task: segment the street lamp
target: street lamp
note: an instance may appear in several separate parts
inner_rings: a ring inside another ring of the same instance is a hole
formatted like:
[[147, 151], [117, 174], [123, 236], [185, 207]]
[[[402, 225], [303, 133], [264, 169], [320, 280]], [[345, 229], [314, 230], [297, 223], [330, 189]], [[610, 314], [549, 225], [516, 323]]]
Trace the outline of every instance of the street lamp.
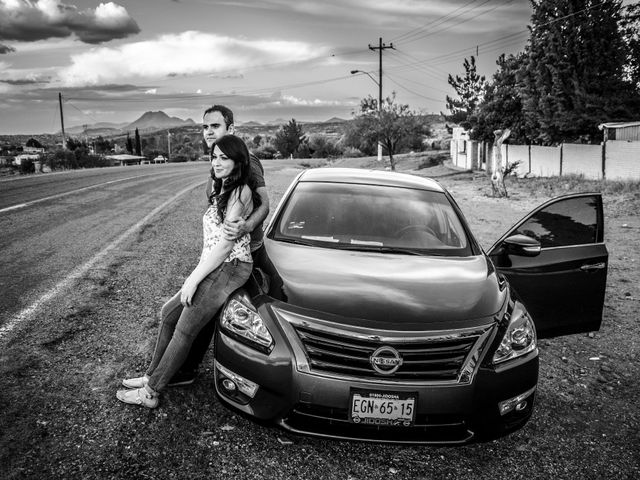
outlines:
[[359, 70], [351, 70], [350, 74], [355, 74], [359, 73], [361, 74], [365, 74], [371, 78], [374, 83], [379, 86], [379, 82], [368, 72]]
[[[351, 70], [350, 73], [353, 74], [364, 74], [368, 76], [379, 88], [378, 109], [378, 114], [380, 118], [380, 116], [382, 101], [382, 92], [381, 83], [374, 78], [369, 72], [358, 70]], [[377, 158], [380, 163], [382, 160], [382, 145], [380, 141], [378, 141]]]

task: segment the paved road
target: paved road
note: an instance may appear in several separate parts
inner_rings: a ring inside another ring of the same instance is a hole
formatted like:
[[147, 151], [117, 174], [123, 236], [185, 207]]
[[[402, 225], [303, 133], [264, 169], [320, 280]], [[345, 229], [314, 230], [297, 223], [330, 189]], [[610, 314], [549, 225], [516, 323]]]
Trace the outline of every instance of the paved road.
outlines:
[[86, 170], [24, 177], [0, 181], [0, 280], [0, 329], [27, 309], [71, 275], [81, 273], [80, 269], [106, 249], [117, 249], [120, 241], [150, 220], [150, 214], [158, 214], [178, 199], [177, 194], [202, 189], [207, 176], [208, 164], [202, 163], [154, 165]]

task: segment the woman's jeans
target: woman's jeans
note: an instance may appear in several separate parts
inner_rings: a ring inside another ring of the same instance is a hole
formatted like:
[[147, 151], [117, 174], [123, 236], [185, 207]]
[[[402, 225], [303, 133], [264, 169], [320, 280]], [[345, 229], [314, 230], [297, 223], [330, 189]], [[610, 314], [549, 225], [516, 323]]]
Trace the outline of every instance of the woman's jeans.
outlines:
[[148, 386], [157, 392], [163, 390], [183, 363], [189, 352], [193, 341], [200, 331], [211, 319], [234, 291], [245, 283], [249, 278], [252, 267], [251, 263], [234, 260], [230, 262], [225, 262], [201, 281], [197, 288], [190, 307], [183, 307], [180, 301], [180, 291], [163, 306], [161, 312], [161, 325], [151, 363], [146, 373], [149, 378]]

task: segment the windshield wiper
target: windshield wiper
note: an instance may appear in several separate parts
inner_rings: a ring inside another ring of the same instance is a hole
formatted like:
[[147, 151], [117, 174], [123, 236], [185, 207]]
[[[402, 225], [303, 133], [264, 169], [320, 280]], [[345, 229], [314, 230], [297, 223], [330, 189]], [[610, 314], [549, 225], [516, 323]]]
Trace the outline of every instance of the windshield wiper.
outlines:
[[358, 244], [334, 244], [330, 247], [333, 248], [342, 249], [346, 250], [361, 251], [381, 253], [390, 253], [421, 256], [424, 254], [411, 248], [377, 246], [373, 246]]
[[275, 240], [287, 243], [309, 246], [318, 246], [317, 243], [312, 242], [298, 239], [286, 238], [275, 238]]

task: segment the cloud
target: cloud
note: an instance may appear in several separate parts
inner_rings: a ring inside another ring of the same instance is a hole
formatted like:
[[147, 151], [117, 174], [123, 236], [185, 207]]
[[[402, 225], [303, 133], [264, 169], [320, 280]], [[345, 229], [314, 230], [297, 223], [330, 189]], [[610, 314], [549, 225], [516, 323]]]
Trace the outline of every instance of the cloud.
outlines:
[[165, 77], [178, 75], [209, 74], [237, 74], [239, 70], [301, 62], [326, 55], [325, 48], [301, 42], [273, 40], [256, 40], [238, 39], [194, 31], [188, 31], [178, 34], [165, 34], [153, 40], [129, 43], [115, 48], [100, 47], [71, 57], [72, 64], [60, 70], [59, 77], [63, 86], [92, 85], [117, 81], [126, 78]]
[[79, 10], [76, 6], [65, 4], [58, 0], [39, 0], [35, 1], [17, 0], [0, 0], [0, 40], [28, 41], [34, 41], [52, 38], [64, 38], [75, 34], [80, 41], [90, 44], [98, 44], [115, 39], [123, 38], [140, 32], [138, 25], [130, 16], [125, 8], [112, 2], [101, 3], [94, 9]]
[[5, 83], [9, 85], [14, 85], [18, 86], [25, 85], [29, 85], [47, 83], [49, 79], [32, 79], [28, 78], [18, 79], [4, 79], [0, 78], [0, 82]]
[[210, 78], [221, 79], [243, 79], [245, 75], [241, 74], [236, 74], [238, 73], [234, 74], [221, 74], [223, 75], [213, 74], [209, 75]]
[[285, 95], [281, 98], [284, 103], [291, 105], [306, 106], [317, 106], [315, 107], [324, 106], [335, 106], [344, 105], [344, 103], [339, 101], [331, 100], [325, 100], [315, 99], [311, 100], [307, 99], [303, 99], [289, 95]]
[[16, 51], [15, 48], [12, 47], [7, 45], [1, 44], [0, 45], [0, 54], [4, 54], [11, 53]]

